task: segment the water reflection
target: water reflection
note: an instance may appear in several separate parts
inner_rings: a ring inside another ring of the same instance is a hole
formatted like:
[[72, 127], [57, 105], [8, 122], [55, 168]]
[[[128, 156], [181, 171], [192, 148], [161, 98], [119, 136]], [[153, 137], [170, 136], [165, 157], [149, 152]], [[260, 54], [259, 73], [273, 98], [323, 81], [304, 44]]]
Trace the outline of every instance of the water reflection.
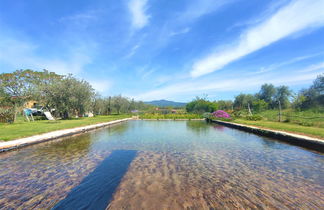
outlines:
[[191, 129], [190, 130], [199, 134], [201, 133], [205, 133], [209, 128], [210, 127], [206, 126], [207, 122], [203, 121], [186, 121], [187, 128]]
[[111, 178], [111, 184], [119, 184], [109, 205], [109, 209], [203, 209], [216, 208], [220, 209], [229, 208], [293, 208], [320, 209], [324, 204], [324, 181], [321, 175], [324, 171], [324, 155], [276, 141], [226, 127], [207, 124], [203, 121], [133, 121], [108, 128], [103, 129], [70, 138], [40, 144], [14, 151], [0, 154], [0, 209], [33, 208], [50, 208], [62, 200], [75, 189], [79, 189], [80, 183], [89, 175], [96, 172], [113, 151], [117, 150], [138, 151], [136, 158], [129, 163], [129, 170], [123, 174], [122, 180]]

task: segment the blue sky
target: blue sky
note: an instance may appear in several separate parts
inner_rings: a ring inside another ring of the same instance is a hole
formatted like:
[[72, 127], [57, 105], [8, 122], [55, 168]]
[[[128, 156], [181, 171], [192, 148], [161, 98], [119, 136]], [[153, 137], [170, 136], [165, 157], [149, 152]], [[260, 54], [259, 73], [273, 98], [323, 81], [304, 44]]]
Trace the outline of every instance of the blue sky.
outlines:
[[15, 70], [28, 68], [36, 70], [46, 69], [63, 74], [72, 73], [77, 77], [89, 81], [103, 96], [119, 94], [141, 100], [166, 99], [180, 101], [189, 101], [196, 96], [208, 95], [208, 99], [231, 99], [240, 92], [251, 93], [257, 92], [263, 83], [272, 83], [276, 85], [288, 85], [295, 91], [310, 85], [317, 75], [324, 72], [324, 0], [194, 0], [123, 0], [117, 1], [95, 0], [14, 0], [0, 0], [0, 72], [11, 72]]

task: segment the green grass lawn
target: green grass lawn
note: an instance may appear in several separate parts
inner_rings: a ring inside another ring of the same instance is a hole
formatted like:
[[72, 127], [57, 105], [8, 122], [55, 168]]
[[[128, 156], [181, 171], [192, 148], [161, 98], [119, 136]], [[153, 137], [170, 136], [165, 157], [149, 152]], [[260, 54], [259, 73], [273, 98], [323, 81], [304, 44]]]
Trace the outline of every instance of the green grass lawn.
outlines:
[[21, 138], [44, 133], [57, 130], [72, 128], [94, 124], [116, 120], [126, 118], [131, 116], [129, 115], [111, 115], [109, 116], [98, 116], [91, 118], [80, 118], [67, 120], [63, 120], [51, 121], [43, 120], [32, 122], [25, 122], [21, 119], [14, 123], [10, 124], [0, 123], [0, 140], [6, 141]]
[[324, 129], [319, 127], [316, 127], [304, 126], [292, 123], [279, 122], [265, 121], [266, 120], [258, 121], [251, 121], [243, 119], [235, 119], [233, 122], [242, 124], [251, 125], [259, 127], [266, 128], [283, 131], [306, 135], [319, 138], [324, 139]]
[[[324, 128], [324, 112], [322, 111], [309, 110], [305, 111], [296, 111], [291, 109], [287, 109], [282, 111], [282, 121], [285, 121], [294, 124], [303, 125], [307, 126], [314, 127]], [[262, 116], [265, 120], [277, 122], [278, 120], [278, 110], [269, 110], [259, 113], [255, 113], [258, 115]]]

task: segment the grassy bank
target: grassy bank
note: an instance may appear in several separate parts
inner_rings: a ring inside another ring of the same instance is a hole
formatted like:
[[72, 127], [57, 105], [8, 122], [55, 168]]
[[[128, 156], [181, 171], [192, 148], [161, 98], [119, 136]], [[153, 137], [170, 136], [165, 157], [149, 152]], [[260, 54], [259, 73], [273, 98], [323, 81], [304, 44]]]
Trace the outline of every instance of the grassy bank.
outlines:
[[200, 119], [204, 118], [200, 115], [196, 114], [143, 114], [139, 116], [141, 120], [142, 119], [158, 119], [156, 120], [163, 119], [174, 119], [172, 120], [179, 119]]
[[[315, 127], [324, 128], [324, 112], [322, 111], [309, 110], [305, 111], [296, 111], [291, 109], [287, 109], [282, 111], [282, 121], [287, 123], [300, 125], [304, 126]], [[278, 122], [278, 110], [268, 110], [263, 112], [255, 114], [262, 116], [264, 120], [269, 121]]]
[[305, 135], [319, 138], [324, 139], [324, 129], [319, 127], [313, 127], [300, 125], [292, 123], [276, 122], [262, 120], [260, 121], [253, 121], [241, 119], [236, 119], [232, 122], [243, 124], [256, 126], [258, 127], [271, 129], [295, 133], [297, 134], [301, 134]]
[[80, 118], [68, 120], [64, 120], [50, 121], [44, 120], [32, 122], [27, 122], [19, 121], [12, 124], [8, 124], [0, 123], [0, 140], [6, 141], [26, 137], [30, 136], [44, 133], [64, 129], [74, 128], [77, 127], [84, 126], [111, 121], [126, 118], [131, 116], [129, 115], [112, 115], [110, 116], [98, 116], [91, 118]]

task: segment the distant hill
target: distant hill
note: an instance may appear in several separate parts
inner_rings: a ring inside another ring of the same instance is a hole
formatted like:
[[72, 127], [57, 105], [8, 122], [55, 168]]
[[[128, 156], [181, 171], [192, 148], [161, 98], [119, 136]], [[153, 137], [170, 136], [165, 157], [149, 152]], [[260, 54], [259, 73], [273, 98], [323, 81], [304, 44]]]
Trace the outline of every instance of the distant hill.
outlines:
[[153, 100], [155, 101], [144, 102], [144, 103], [160, 107], [184, 107], [186, 104], [187, 103], [177, 102], [165, 100]]

